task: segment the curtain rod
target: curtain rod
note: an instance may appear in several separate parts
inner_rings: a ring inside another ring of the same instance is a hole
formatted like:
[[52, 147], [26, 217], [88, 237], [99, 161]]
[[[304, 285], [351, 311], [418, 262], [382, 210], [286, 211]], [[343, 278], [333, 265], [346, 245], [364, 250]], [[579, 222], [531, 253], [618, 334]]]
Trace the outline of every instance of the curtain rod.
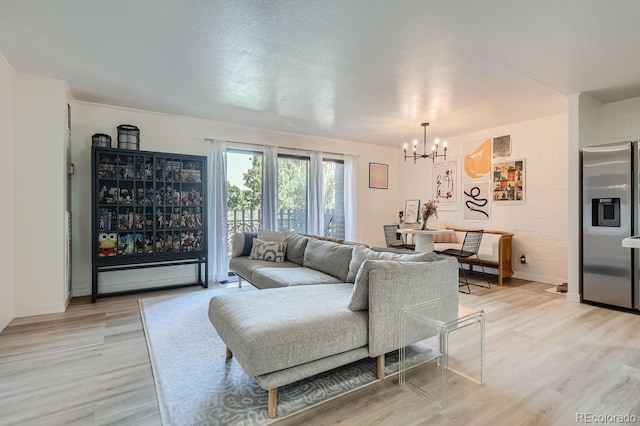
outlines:
[[[256, 147], [267, 146], [269, 145], [265, 144], [253, 143], [228, 140], [227, 140], [226, 139], [223, 141], [235, 144], [248, 145]], [[321, 151], [322, 153], [332, 155], [336, 155], [343, 156], [347, 155], [358, 158], [361, 156], [356, 154], [351, 154], [339, 153], [333, 152]], [[296, 148], [285, 146], [279, 146], [275, 146], [279, 148], [289, 149], [295, 151], [315, 151], [313, 150]], [[216, 139], [210, 138], [204, 138], [208, 141], [212, 142]]]

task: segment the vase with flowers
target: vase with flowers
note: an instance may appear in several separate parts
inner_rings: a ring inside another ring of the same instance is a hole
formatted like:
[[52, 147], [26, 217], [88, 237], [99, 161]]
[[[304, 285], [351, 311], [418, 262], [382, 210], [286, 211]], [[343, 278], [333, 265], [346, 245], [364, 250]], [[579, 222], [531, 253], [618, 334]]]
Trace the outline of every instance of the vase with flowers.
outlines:
[[426, 231], [427, 227], [427, 221], [433, 216], [437, 217], [437, 208], [436, 201], [430, 200], [424, 204], [421, 210], [422, 225], [421, 229]]

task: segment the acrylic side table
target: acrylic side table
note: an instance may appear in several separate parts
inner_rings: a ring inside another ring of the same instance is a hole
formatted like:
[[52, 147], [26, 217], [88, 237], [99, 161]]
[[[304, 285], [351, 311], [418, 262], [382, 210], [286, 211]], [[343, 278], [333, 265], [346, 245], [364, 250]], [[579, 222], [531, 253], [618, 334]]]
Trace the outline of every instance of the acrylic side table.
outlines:
[[[420, 329], [418, 334], [436, 336], [439, 346], [433, 358], [424, 360], [419, 365], [409, 365], [406, 347], [401, 345], [400, 353], [399, 382], [442, 408], [448, 404], [448, 372], [450, 371], [460, 375], [481, 385], [484, 384], [484, 359], [485, 315], [483, 310], [478, 310], [458, 304], [457, 314], [453, 312], [447, 312], [442, 308], [447, 302], [440, 299], [436, 299], [404, 308], [400, 313], [400, 342], [412, 341], [410, 336], [416, 335], [416, 327]], [[455, 331], [478, 323], [480, 330], [479, 336], [480, 352], [480, 367], [479, 378], [449, 368], [449, 334]], [[428, 391], [408, 380], [406, 374], [409, 369], [435, 360], [437, 364], [437, 391]]]

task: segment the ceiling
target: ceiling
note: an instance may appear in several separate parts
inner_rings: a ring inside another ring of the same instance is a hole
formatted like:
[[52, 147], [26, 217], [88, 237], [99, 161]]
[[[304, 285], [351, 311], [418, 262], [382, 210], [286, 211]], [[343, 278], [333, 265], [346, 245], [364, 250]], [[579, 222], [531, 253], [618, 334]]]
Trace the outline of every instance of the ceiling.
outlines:
[[246, 126], [396, 146], [422, 136], [421, 122], [430, 121], [429, 137], [447, 137], [567, 111], [567, 94], [585, 92], [604, 103], [640, 96], [640, 2], [633, 0], [320, 0], [109, 0], [4, 0], [0, 2], [0, 51], [17, 72], [45, 76], [68, 81], [73, 97], [79, 100], [202, 118]]

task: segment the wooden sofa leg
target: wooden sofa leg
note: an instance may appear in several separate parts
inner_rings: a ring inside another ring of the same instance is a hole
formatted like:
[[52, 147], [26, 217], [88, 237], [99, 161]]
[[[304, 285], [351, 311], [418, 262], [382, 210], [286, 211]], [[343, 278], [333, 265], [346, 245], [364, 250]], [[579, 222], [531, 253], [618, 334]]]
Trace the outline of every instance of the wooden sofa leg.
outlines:
[[385, 369], [385, 356], [386, 355], [382, 354], [377, 357], [377, 378], [381, 380], [385, 379], [384, 367]]
[[275, 418], [277, 415], [277, 400], [278, 396], [277, 389], [278, 388], [268, 389], [268, 418]]
[[227, 346], [226, 349], [226, 360], [228, 360], [232, 358], [233, 356], [232, 352]]

